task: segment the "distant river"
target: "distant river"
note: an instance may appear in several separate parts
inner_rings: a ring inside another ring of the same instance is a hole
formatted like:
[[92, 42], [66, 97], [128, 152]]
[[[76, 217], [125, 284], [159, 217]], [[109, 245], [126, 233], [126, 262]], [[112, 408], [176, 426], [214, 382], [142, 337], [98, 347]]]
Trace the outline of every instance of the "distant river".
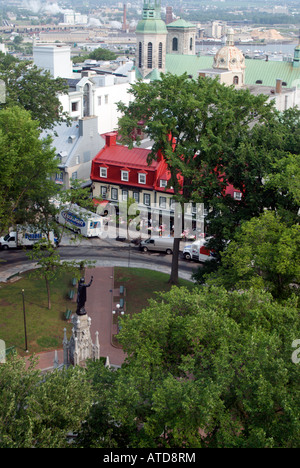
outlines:
[[[274, 43], [270, 44], [255, 44], [237, 45], [238, 48], [244, 52], [244, 54], [248, 53], [253, 55], [257, 51], [263, 52], [264, 54], [268, 53], [274, 54], [274, 53], [286, 55], [294, 55], [294, 50], [297, 44], [297, 42], [290, 44], [283, 44], [279, 42], [275, 44]], [[202, 45], [203, 44], [196, 44], [196, 51], [201, 53], [206, 54], [211, 51], [215, 51], [222, 47], [222, 45], [218, 45], [214, 44], [210, 45], [206, 44]]]

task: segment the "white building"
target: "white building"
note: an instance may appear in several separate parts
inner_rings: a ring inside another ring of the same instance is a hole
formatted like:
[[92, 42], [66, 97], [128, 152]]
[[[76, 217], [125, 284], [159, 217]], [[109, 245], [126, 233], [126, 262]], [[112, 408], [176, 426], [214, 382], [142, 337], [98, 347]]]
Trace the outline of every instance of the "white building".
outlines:
[[135, 70], [133, 70], [133, 62], [129, 61], [119, 65], [117, 64], [115, 70], [111, 69], [105, 64], [106, 67], [102, 69], [97, 63], [90, 65], [83, 65], [81, 72], [73, 74], [71, 58], [71, 51], [70, 47], [62, 44], [42, 44], [40, 45], [35, 45], [33, 49], [34, 63], [40, 68], [50, 71], [54, 78], [60, 77], [66, 78], [69, 86], [69, 93], [59, 97], [65, 113], [67, 111], [73, 120], [78, 120], [84, 117], [88, 117], [93, 116], [98, 117], [98, 130], [99, 134], [110, 132], [116, 129], [120, 115], [117, 109], [117, 103], [121, 101], [128, 105], [132, 97], [128, 92], [130, 85], [135, 82], [136, 78]]
[[88, 22], [88, 17], [87, 15], [83, 15], [79, 13], [78, 13], [71, 10], [70, 11], [66, 11], [64, 14], [64, 23], [67, 24], [87, 24]]
[[120, 115], [117, 109], [117, 104], [120, 100], [127, 105], [129, 104], [131, 97], [128, 92], [130, 84], [135, 81], [135, 71], [128, 71], [126, 75], [120, 76], [117, 74], [99, 74], [95, 71], [83, 71], [80, 78], [68, 80], [69, 86], [69, 94], [61, 96], [61, 101], [64, 111], [69, 113], [73, 120], [77, 120], [83, 117], [94, 116], [98, 116], [98, 130], [100, 134], [108, 133], [116, 129]]
[[49, 71], [54, 78], [60, 77], [67, 78], [71, 78], [73, 75], [71, 58], [70, 53], [70, 47], [66, 45], [62, 44], [45, 44], [41, 43], [33, 46], [33, 54], [34, 64], [39, 68]]

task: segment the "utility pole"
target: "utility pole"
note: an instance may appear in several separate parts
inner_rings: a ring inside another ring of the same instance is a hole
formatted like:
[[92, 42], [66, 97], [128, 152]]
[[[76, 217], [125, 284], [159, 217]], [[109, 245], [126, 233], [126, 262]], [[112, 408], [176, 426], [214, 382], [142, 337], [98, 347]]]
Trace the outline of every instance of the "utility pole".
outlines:
[[25, 351], [28, 352], [27, 338], [26, 321], [25, 304], [24, 288], [23, 290], [22, 288], [23, 307], [23, 312], [24, 324], [25, 340]]

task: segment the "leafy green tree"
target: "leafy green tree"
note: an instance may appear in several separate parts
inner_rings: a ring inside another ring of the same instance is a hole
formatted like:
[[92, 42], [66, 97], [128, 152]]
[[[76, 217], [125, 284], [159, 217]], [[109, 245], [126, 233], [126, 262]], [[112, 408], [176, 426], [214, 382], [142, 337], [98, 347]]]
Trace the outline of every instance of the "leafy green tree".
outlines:
[[247, 289], [253, 286], [269, 290], [275, 298], [283, 298], [297, 290], [300, 282], [300, 225], [286, 225], [275, 212], [267, 211], [260, 216], [242, 224], [235, 237], [222, 254], [222, 265], [217, 272], [207, 277], [208, 281], [213, 284], [221, 284], [228, 289]]
[[51, 148], [50, 139], [40, 139], [39, 123], [31, 119], [29, 112], [19, 107], [9, 107], [0, 111], [0, 224], [0, 232], [6, 229], [13, 224], [18, 222], [22, 223], [27, 217], [39, 196], [44, 189], [49, 177], [55, 173], [57, 165], [55, 151]]
[[6, 86], [6, 103], [0, 105], [3, 107], [19, 106], [30, 112], [32, 119], [37, 120], [41, 129], [47, 129], [52, 128], [58, 123], [69, 119], [68, 114], [64, 112], [59, 99], [59, 94], [68, 94], [68, 88], [66, 80], [62, 78], [58, 78], [54, 79], [49, 72], [40, 69], [28, 61], [18, 61], [7, 58], [3, 53], [0, 57], [0, 79], [3, 80]]
[[89, 54], [89, 58], [92, 59], [99, 61], [102, 60], [115, 60], [117, 56], [115, 53], [110, 51], [111, 50], [105, 49], [100, 47]]
[[[119, 102], [119, 109], [123, 114], [119, 121], [119, 129], [123, 142], [132, 147], [135, 143], [139, 144], [141, 140], [140, 133], [148, 135], [154, 143], [149, 156], [149, 162], [157, 158], [160, 153], [164, 156], [171, 174], [169, 185], [174, 188], [175, 198], [178, 202], [184, 203], [194, 202], [205, 203], [210, 209], [208, 229], [216, 235], [214, 249], [219, 252], [224, 246], [224, 240], [228, 239], [241, 219], [252, 217], [262, 205], [256, 202], [262, 191], [255, 190], [268, 162], [268, 158], [264, 152], [263, 143], [258, 157], [251, 142], [251, 136], [258, 127], [271, 124], [275, 117], [272, 105], [268, 105], [264, 96], [252, 96], [248, 90], [239, 90], [221, 85], [217, 80], [205, 79], [191, 80], [187, 75], [177, 76], [166, 74], [160, 79], [149, 84], [141, 82], [133, 85], [130, 91], [135, 99], [127, 106]], [[245, 193], [243, 203], [238, 203], [230, 197], [225, 197], [225, 190], [230, 183]], [[172, 271], [170, 281], [176, 284], [178, 280], [178, 264], [179, 238], [174, 240], [174, 249]]]
[[117, 58], [117, 54], [107, 49], [101, 48], [101, 47], [88, 54], [76, 56], [72, 58], [73, 63], [79, 63], [83, 62], [88, 59], [95, 60], [99, 61], [104, 60], [104, 61], [109, 60], [109, 61], [114, 60]]
[[51, 290], [50, 285], [60, 271], [65, 271], [72, 272], [75, 278], [81, 278], [81, 270], [92, 266], [94, 262], [83, 260], [79, 262], [75, 260], [71, 261], [62, 261], [59, 253], [55, 245], [51, 241], [49, 237], [36, 243], [33, 247], [27, 254], [30, 259], [35, 262], [37, 267], [31, 275], [34, 278], [41, 278], [45, 280], [48, 300], [48, 309], [51, 310]]
[[205, 448], [253, 448], [298, 447], [300, 442], [299, 406], [300, 401], [299, 382], [299, 369], [291, 360], [293, 342], [298, 336], [300, 323], [297, 302], [293, 299], [281, 304], [275, 301], [270, 294], [257, 290], [227, 293], [223, 288], [202, 288], [189, 292], [183, 288], [173, 287], [171, 291], [150, 302], [149, 307], [137, 315], [123, 319], [121, 332], [119, 338], [128, 357], [125, 365], [117, 373], [108, 391], [106, 399], [107, 420], [111, 429], [114, 424], [114, 440], [120, 448], [124, 428], [129, 436], [128, 447]]
[[69, 448], [68, 433], [76, 433], [80, 430], [82, 422], [88, 415], [94, 398], [91, 386], [84, 374], [84, 370], [78, 366], [72, 367], [67, 370], [56, 371], [42, 375], [35, 367], [36, 359], [32, 359], [27, 370], [25, 360], [14, 355], [0, 366], [0, 448]]

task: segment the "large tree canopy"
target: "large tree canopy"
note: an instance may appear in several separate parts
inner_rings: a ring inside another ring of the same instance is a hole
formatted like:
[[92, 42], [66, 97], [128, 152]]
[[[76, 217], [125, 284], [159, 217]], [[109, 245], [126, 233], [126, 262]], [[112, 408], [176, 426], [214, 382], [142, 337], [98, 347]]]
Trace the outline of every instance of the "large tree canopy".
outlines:
[[296, 298], [280, 303], [275, 301], [270, 294], [254, 289], [245, 292], [237, 291], [229, 293], [220, 287], [199, 287], [191, 291], [173, 286], [170, 292], [161, 294], [139, 314], [124, 317], [119, 338], [129, 358], [119, 370], [106, 368], [102, 361], [88, 362], [86, 369], [77, 367], [66, 372], [57, 371], [42, 377], [33, 367], [26, 371], [24, 361], [13, 359], [0, 366], [0, 447], [66, 447], [69, 433], [78, 434], [71, 447], [90, 448], [181, 448], [297, 448], [300, 443], [300, 380], [299, 365], [292, 358], [295, 351], [294, 344], [299, 338], [300, 321]]
[[214, 285], [220, 284], [230, 290], [248, 289], [255, 286], [270, 291], [275, 298], [282, 299], [298, 291], [300, 280], [300, 226], [287, 224], [275, 213], [271, 211], [266, 211], [260, 216], [243, 223], [233, 239], [222, 254], [222, 264], [218, 271], [205, 277]]
[[69, 448], [68, 433], [75, 432], [80, 429], [82, 422], [88, 415], [93, 400], [91, 387], [85, 378], [83, 370], [79, 367], [61, 371], [56, 371], [42, 376], [40, 372], [35, 369], [35, 360], [31, 361], [28, 369], [26, 369], [26, 360], [14, 356], [4, 365], [0, 365], [0, 448]]
[[281, 305], [273, 300], [271, 295], [257, 290], [229, 293], [221, 288], [200, 288], [191, 292], [174, 287], [171, 291], [150, 302], [149, 307], [136, 316], [123, 318], [120, 339], [128, 356], [125, 366], [116, 372], [110, 373], [99, 370], [99, 364], [94, 363], [89, 371], [99, 398], [92, 417], [87, 420], [80, 442], [102, 446], [187, 448], [206, 447], [247, 448], [298, 447], [300, 442], [299, 410], [300, 406], [299, 366], [292, 362], [293, 342], [298, 336], [300, 323], [297, 303], [293, 299]]
[[[295, 134], [292, 129], [295, 121], [299, 123], [299, 115], [293, 113], [280, 117], [273, 105], [267, 103], [264, 95], [255, 96], [245, 89], [236, 90], [232, 87], [222, 85], [216, 80], [200, 77], [196, 80], [189, 79], [188, 75], [176, 76], [167, 73], [161, 79], [148, 84], [142, 82], [132, 85], [131, 92], [134, 99], [127, 107], [120, 102], [119, 107], [123, 114], [119, 121], [119, 130], [123, 141], [131, 147], [140, 143], [141, 134], [147, 134], [154, 143], [149, 159], [156, 159], [160, 150], [167, 161], [171, 174], [170, 186], [174, 187], [175, 199], [184, 202], [203, 202], [209, 210], [207, 218], [207, 231], [212, 237], [211, 244], [217, 255], [232, 237], [236, 228], [243, 219], [248, 220], [262, 212], [265, 207], [274, 209], [280, 206], [285, 210], [290, 210], [294, 216], [298, 209], [294, 199], [287, 190], [279, 192], [277, 186], [266, 184], [266, 177], [272, 178], [278, 169], [275, 163], [281, 158], [285, 158], [290, 150], [289, 136], [293, 135], [294, 140], [293, 149], [298, 152], [299, 135]], [[226, 194], [226, 188], [230, 185], [242, 192], [242, 199], [238, 201]], [[177, 253], [174, 247], [173, 267], [175, 267]], [[175, 273], [173, 278], [175, 283], [177, 278]]]
[[39, 122], [31, 119], [30, 113], [19, 107], [9, 107], [0, 111], [0, 232], [12, 225], [16, 221], [20, 222], [24, 219], [28, 218], [28, 212], [43, 192], [46, 184], [50, 187], [51, 183], [48, 179], [51, 174], [55, 172], [57, 165], [55, 151], [51, 148], [50, 139], [41, 139], [40, 135]]

